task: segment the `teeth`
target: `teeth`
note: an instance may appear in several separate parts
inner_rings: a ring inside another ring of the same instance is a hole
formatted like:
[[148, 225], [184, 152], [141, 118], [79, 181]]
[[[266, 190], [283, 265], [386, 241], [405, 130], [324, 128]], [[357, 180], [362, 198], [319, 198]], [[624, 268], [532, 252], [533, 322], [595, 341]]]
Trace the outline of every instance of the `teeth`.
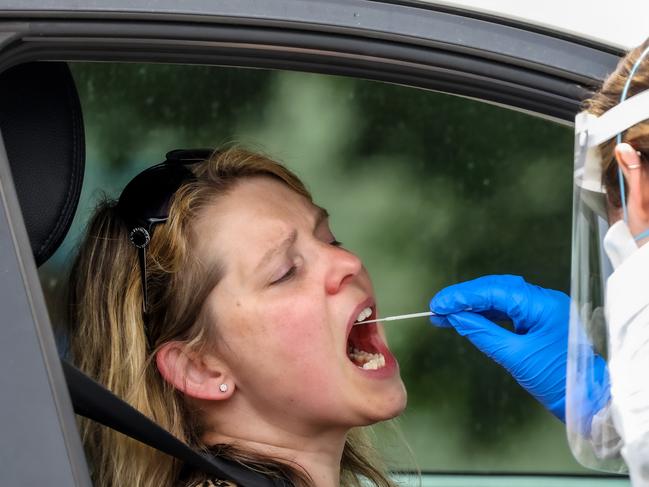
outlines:
[[353, 348], [348, 351], [348, 356], [360, 367], [366, 370], [376, 370], [385, 366], [385, 357], [380, 353], [371, 353]]
[[356, 320], [358, 322], [360, 322], [366, 320], [372, 313], [372, 311], [370, 307], [366, 307], [360, 312]]
[[375, 354], [375, 356], [369, 361], [364, 364], [363, 364], [362, 368], [366, 370], [376, 370], [385, 366], [385, 359], [383, 355], [381, 354]]

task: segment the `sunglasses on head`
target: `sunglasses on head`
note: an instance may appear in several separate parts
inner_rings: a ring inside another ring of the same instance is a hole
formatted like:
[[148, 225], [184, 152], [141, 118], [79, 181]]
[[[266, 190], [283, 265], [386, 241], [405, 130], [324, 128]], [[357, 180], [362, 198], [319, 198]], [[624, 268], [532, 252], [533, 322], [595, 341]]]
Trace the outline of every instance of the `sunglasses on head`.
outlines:
[[117, 210], [127, 226], [129, 240], [137, 250], [141, 276], [143, 299], [143, 311], [147, 312], [147, 292], [146, 249], [150, 242], [155, 225], [167, 222], [171, 199], [177, 190], [185, 183], [196, 179], [192, 171], [187, 166], [204, 161], [214, 153], [214, 149], [191, 149], [189, 150], [174, 150], [167, 153], [165, 161], [148, 168], [141, 172], [130, 181], [123, 190], [118, 201]]

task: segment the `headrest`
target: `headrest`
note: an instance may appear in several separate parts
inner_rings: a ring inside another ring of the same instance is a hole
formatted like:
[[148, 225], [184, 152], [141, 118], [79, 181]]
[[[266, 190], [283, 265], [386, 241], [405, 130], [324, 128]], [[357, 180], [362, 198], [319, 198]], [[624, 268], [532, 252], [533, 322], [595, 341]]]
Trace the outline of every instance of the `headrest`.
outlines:
[[0, 127], [11, 169], [14, 183], [37, 266], [42, 264], [54, 253], [67, 233], [77, 207], [83, 179], [85, 156], [85, 144], [83, 123], [79, 98], [68, 66], [64, 63], [40, 62], [19, 65], [0, 74]]

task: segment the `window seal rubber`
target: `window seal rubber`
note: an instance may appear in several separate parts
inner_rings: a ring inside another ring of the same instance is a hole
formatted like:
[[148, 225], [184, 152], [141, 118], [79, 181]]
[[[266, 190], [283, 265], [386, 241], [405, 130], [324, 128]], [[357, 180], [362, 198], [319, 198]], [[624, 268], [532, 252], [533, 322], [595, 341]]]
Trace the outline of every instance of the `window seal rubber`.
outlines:
[[[78, 12], [69, 18], [61, 19], [62, 12], [52, 12], [49, 19], [43, 11], [26, 22], [26, 12], [9, 14], [0, 10], [0, 22], [5, 33], [0, 45], [0, 70], [19, 63], [38, 60], [152, 62], [188, 64], [200, 64], [292, 70], [346, 76], [394, 83], [474, 98], [570, 123], [579, 110], [580, 102], [598, 86], [604, 76], [613, 69], [618, 59], [616, 55], [592, 47], [505, 25], [422, 9], [418, 13], [442, 18], [445, 24], [452, 23], [463, 32], [459, 34], [446, 27], [446, 39], [439, 32], [427, 38], [404, 35], [402, 31], [387, 31], [385, 25], [355, 27], [325, 26], [273, 19], [218, 17], [198, 20], [185, 14], [164, 15], [160, 13], [111, 12], [102, 20], [97, 20], [98, 12]], [[502, 44], [508, 37], [516, 47], [500, 54], [487, 43], [491, 37]], [[408, 9], [413, 16], [413, 7], [370, 2], [384, 7]], [[471, 39], [471, 22], [479, 22], [480, 29]], [[564, 56], [554, 65], [553, 56]]]

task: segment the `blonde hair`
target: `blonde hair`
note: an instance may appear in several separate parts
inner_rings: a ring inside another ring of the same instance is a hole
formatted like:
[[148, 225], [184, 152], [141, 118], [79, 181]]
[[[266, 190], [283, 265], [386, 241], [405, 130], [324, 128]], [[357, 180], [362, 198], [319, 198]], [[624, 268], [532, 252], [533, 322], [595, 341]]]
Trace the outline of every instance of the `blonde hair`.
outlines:
[[[624, 57], [619, 62], [614, 72], [607, 77], [599, 91], [584, 102], [584, 108], [594, 115], [600, 116], [618, 104], [631, 70], [642, 53], [649, 45], [649, 38], [639, 46], [633, 49]], [[602, 181], [607, 191], [609, 203], [615, 207], [621, 207], [617, 166], [614, 154], [616, 140], [613, 138], [601, 144], [599, 148], [602, 159]], [[622, 138], [623, 142], [627, 142], [642, 154], [642, 160], [646, 162], [649, 151], [649, 119], [637, 124], [625, 131]], [[649, 88], [649, 58], [645, 58], [635, 73], [627, 94], [627, 99]]]
[[[147, 275], [148, 303], [146, 323], [142, 311], [142, 292], [136, 251], [129, 241], [126, 225], [117, 213], [115, 201], [105, 201], [99, 206], [91, 220], [71, 272], [69, 291], [69, 319], [71, 324], [71, 354], [78, 367], [174, 435], [198, 449], [207, 450], [200, 438], [200, 419], [190, 412], [181, 394], [161, 377], [153, 360], [156, 350], [167, 341], [180, 339], [195, 347], [212, 338], [209, 328], [201, 319], [202, 302], [221, 277], [219, 268], [208, 268], [194, 257], [191, 226], [197, 215], [217, 198], [226, 194], [243, 178], [258, 176], [275, 178], [311, 201], [311, 196], [300, 180], [282, 165], [262, 155], [241, 149], [235, 148], [215, 153], [207, 160], [191, 167], [197, 179], [183, 184], [173, 197], [167, 222], [156, 227], [147, 251]], [[115, 431], [87, 420], [81, 420], [81, 430], [95, 485], [102, 487], [156, 487], [179, 484], [180, 480], [180, 462]], [[348, 435], [341, 463], [341, 485], [360, 487], [363, 477], [378, 487], [386, 487], [394, 485], [376, 459], [373, 448], [361, 429], [355, 429]], [[223, 445], [216, 445], [216, 453], [272, 475], [287, 475], [297, 485], [311, 485], [308, 475], [299, 468]]]

